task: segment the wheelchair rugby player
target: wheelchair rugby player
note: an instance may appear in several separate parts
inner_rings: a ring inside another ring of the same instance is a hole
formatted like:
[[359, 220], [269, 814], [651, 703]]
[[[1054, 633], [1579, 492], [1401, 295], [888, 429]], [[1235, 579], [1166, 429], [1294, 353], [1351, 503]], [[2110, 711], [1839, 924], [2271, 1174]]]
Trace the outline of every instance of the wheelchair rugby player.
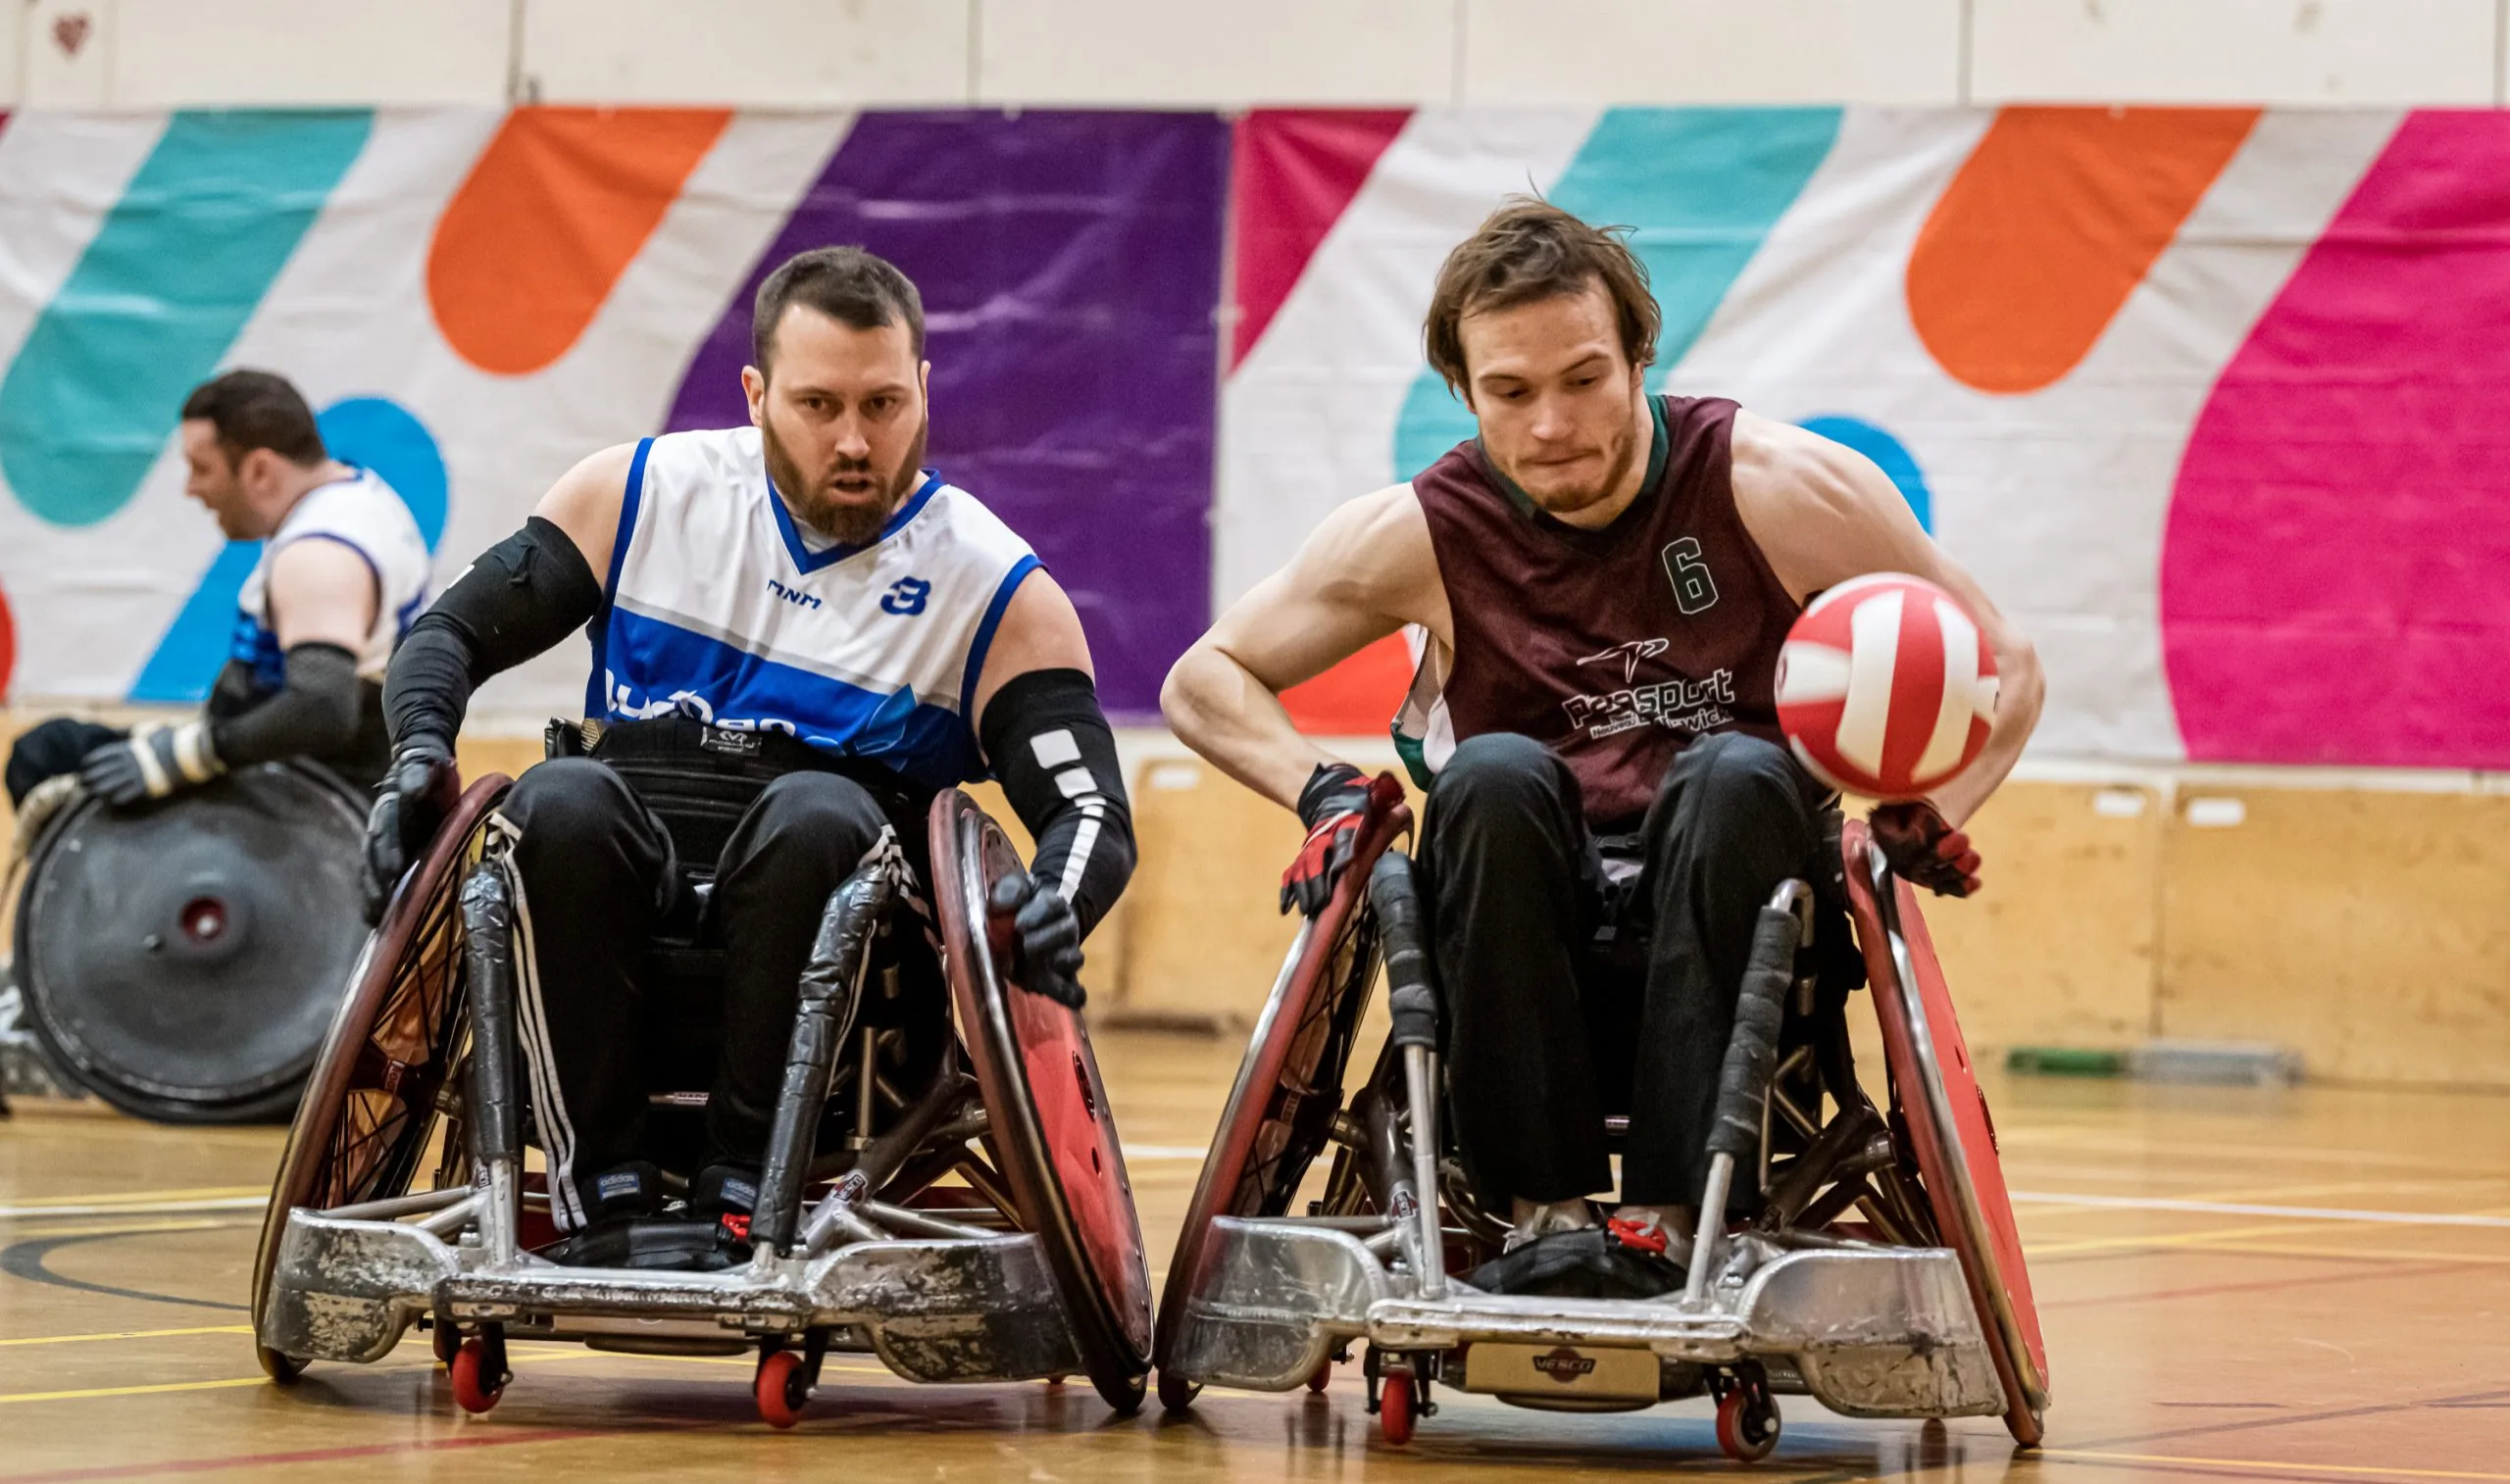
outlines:
[[[1662, 1397], [1714, 1388], [1729, 1452], [1755, 1458], [1777, 1439], [1757, 1361], [1735, 1353], [1769, 1285], [1711, 1296], [1707, 1256], [1773, 1195], [1711, 1154], [1741, 1046], [1762, 1058], [1745, 1118], [1768, 1163], [1771, 1049], [1805, 1047], [1817, 1005], [1834, 1028], [1821, 1057], [1842, 1113], [1821, 1154], [1837, 1177], [1835, 1211], [1875, 1189], [1833, 1157], [1883, 1128], [1848, 1067], [1839, 1007], [1857, 978], [1841, 842], [1902, 880], [1958, 898], [1979, 889], [1980, 859], [1960, 827], [2011, 768], [2037, 717], [2043, 685], [2032, 646], [1923, 531], [1891, 482], [1861, 454], [1716, 398], [1646, 394], [1660, 321], [1642, 267], [1618, 233], [1525, 197], [1507, 202], [1444, 261], [1427, 317], [1428, 359], [1475, 415], [1479, 432], [1411, 479], [1335, 510], [1289, 563], [1228, 611], [1169, 674], [1162, 705], [1178, 735], [1232, 777], [1298, 814], [1309, 831], [1280, 893], [1325, 936], [1372, 915], [1395, 996], [1388, 1051], [1413, 1090], [1376, 1080], [1330, 1136], [1343, 1148], [1316, 1220], [1342, 1228], [1262, 1234], [1248, 1217], [1285, 1212], [1298, 1174], [1278, 1173], [1266, 1204], [1215, 1204], [1260, 1185], [1257, 1150], [1323, 1148], [1326, 1129], [1233, 1139], [1231, 1102], [1160, 1313], [1161, 1398], [1180, 1407], [1205, 1379], [1279, 1390], [1323, 1352], [1277, 1348], [1280, 1333], [1371, 1337], [1370, 1405], [1399, 1442], [1432, 1373], [1388, 1345], [1402, 1335], [1486, 1372], [1481, 1336], [1524, 1339], [1536, 1391], [1632, 1352], [1543, 1350], [1601, 1331], [1668, 1362]], [[1852, 578], [1883, 571], [1928, 578], [1977, 615], [2001, 682], [1991, 726], [1973, 764], [1931, 794], [1842, 824], [1835, 795], [1790, 754], [1778, 720], [1780, 651], [1809, 601]], [[1409, 626], [1425, 638], [1394, 740], [1428, 798], [1417, 863], [1386, 850], [1400, 796], [1300, 736], [1278, 697], [1368, 644]], [[1994, 1378], [1947, 1384], [1925, 1322], [1892, 1338], [1907, 1389], [1798, 1380], [1842, 1410], [1906, 1416], [2007, 1410]], [[1440, 1192], [1486, 1222], [1458, 1308], [1437, 1306], [1445, 1250], [1467, 1233], [1439, 1223]], [[1266, 1020], [1356, 1022], [1357, 1013], [1284, 1004], [1280, 986]], [[1736, 1030], [1747, 974], [1765, 970], [1766, 988], [1766, 1025]], [[1292, 996], [1329, 951], [1300, 947], [1282, 976]], [[1364, 1209], [1388, 1213], [1365, 1255], [1349, 1243]], [[1819, 1212], [1791, 1256], [1838, 1243]], [[1367, 1195], [1345, 1197], [1344, 1169], [1374, 1159]], [[1686, 1316], [1630, 1317], [1629, 1302], [1687, 1306]], [[1890, 1222], [1908, 1246], [1936, 1246], [1916, 1218]], [[1363, 891], [1336, 891], [1354, 862], [1378, 867]], [[1621, 1398], [1659, 1399], [1654, 1363]], [[1925, 1319], [1981, 1334], [1950, 1303]], [[1391, 1253], [1411, 1273], [1387, 1277], [1370, 1258]], [[2014, 1428], [2036, 1437], [2037, 1393]]]
[[[236, 369], [195, 387], [181, 407], [178, 427], [187, 494], [207, 509], [227, 540], [263, 543], [239, 594], [230, 651], [197, 717], [125, 730], [66, 717], [43, 721], [16, 740], [5, 780], [17, 816], [16, 858], [28, 866], [15, 963], [28, 1018], [56, 1064], [127, 1113], [170, 1120], [227, 1121], [285, 1114], [318, 1046], [334, 992], [355, 954], [359, 814], [389, 758], [380, 689], [388, 660], [427, 594], [432, 559], [405, 502], [376, 473], [333, 458], [302, 394], [280, 375]], [[301, 914], [327, 899], [334, 913]]]
[[[262, 1364], [283, 1382], [311, 1359], [374, 1361], [426, 1317], [460, 1407], [484, 1412], [503, 1392], [510, 1336], [666, 1354], [759, 1353], [754, 1394], [766, 1421], [792, 1426], [830, 1349], [866, 1350], [923, 1382], [1087, 1375], [1113, 1407], [1139, 1404], [1151, 1338], [1149, 1282], [1114, 1122], [1079, 1015], [1081, 941], [1123, 890], [1134, 859], [1128, 804], [1077, 611], [1025, 543], [972, 495], [922, 467], [928, 433], [923, 307], [912, 281], [878, 256], [841, 246], [790, 258], [757, 290], [747, 427], [668, 434], [595, 454], [558, 480], [522, 530], [481, 556], [414, 627], [386, 686], [395, 752], [366, 837], [378, 925], [283, 1157], [258, 1261], [254, 1308]], [[582, 629], [592, 642], [584, 722], [552, 722], [549, 759], [512, 782], [488, 774], [459, 792], [451, 748], [476, 686]], [[957, 783], [993, 775], [1036, 842], [1032, 871]], [[545, 1191], [522, 1167], [527, 1135], [546, 1155]]]

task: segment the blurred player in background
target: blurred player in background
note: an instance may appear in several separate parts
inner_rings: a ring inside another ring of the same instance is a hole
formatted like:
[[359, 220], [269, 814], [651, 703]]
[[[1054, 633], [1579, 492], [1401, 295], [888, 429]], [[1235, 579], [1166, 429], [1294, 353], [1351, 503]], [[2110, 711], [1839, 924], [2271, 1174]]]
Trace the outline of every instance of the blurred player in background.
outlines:
[[[1860, 453], [1719, 399], [1646, 395], [1660, 317], [1641, 265], [1619, 236], [1534, 199], [1508, 202], [1445, 261], [1428, 316], [1428, 359], [1476, 416], [1479, 433], [1410, 480], [1339, 507], [1282, 570], [1253, 588], [1175, 666], [1162, 700], [1178, 735], [1239, 781], [1298, 813], [1311, 834], [1283, 880], [1282, 906], [1320, 911], [1355, 848], [1367, 779], [1297, 733], [1279, 695], [1406, 624], [1427, 630], [1428, 646], [1396, 737], [1430, 800], [1421, 865], [1448, 1031], [1456, 1135], [1478, 1185], [1516, 1227], [1486, 1285], [1551, 1282], [1540, 1238], [1575, 1237], [1576, 1262], [1622, 1290], [1664, 1290], [1707, 1170], [1705, 1139], [1757, 912], [1784, 878], [1835, 878], [1834, 801], [1779, 740], [1773, 682], [1781, 646], [1808, 596], [1867, 571], [1907, 571], [1948, 588], [1980, 618], [2005, 687], [1984, 753], [1933, 800], [1878, 808], [1875, 834], [1903, 877], [1953, 896], [1976, 890], [1979, 860], [1959, 827], [2008, 772], [2038, 717], [2042, 681], [2031, 645], [1922, 530], [1891, 481]], [[1603, 1114], [1631, 1112], [1620, 1209], [1600, 1233], [1586, 1197], [1612, 1184]]]
[[209, 511], [227, 539], [267, 543], [240, 594], [230, 658], [217, 677], [201, 717], [172, 725], [152, 722], [128, 731], [62, 717], [39, 724], [19, 737], [6, 767], [6, 785], [25, 842], [50, 806], [69, 795], [72, 780], [118, 807], [166, 798], [247, 765], [292, 758], [311, 760], [361, 789], [378, 781], [389, 759], [380, 686], [394, 645], [425, 603], [431, 564], [427, 545], [401, 497], [376, 475], [329, 456], [305, 398], [286, 379], [266, 371], [237, 369], [196, 387], [180, 409], [179, 441], [187, 468], [186, 493]]

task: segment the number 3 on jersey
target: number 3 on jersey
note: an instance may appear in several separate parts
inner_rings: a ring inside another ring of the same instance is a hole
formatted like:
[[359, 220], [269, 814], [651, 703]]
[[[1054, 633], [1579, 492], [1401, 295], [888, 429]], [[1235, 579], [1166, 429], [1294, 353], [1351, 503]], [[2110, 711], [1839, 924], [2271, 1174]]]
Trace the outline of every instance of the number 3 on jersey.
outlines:
[[1701, 544], [1696, 538], [1685, 536], [1666, 546], [1661, 555], [1680, 612], [1685, 616], [1696, 615], [1713, 606], [1719, 595], [1703, 558]]
[[910, 577], [901, 579], [891, 584], [880, 600], [879, 606], [882, 611], [893, 615], [910, 616], [923, 614], [932, 585], [929, 580]]

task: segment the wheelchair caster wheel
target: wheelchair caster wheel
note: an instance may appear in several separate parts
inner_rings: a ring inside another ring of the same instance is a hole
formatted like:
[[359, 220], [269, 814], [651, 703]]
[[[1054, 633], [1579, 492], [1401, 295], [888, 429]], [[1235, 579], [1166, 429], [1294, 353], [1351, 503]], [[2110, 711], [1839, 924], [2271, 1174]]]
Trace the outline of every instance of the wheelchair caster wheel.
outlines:
[[1721, 1448], [1729, 1458], [1743, 1463], [1756, 1462], [1768, 1457], [1776, 1447], [1781, 1431], [1781, 1420], [1776, 1402], [1765, 1395], [1755, 1395], [1756, 1388], [1736, 1386], [1720, 1400], [1716, 1415], [1716, 1434]]
[[778, 1351], [764, 1358], [758, 1368], [754, 1384], [754, 1396], [761, 1418], [774, 1428], [783, 1430], [796, 1426], [813, 1391], [800, 1358], [789, 1351]]
[[1157, 1396], [1164, 1411], [1174, 1414], [1181, 1414], [1193, 1405], [1201, 1389], [1199, 1384], [1183, 1376], [1162, 1369], [1158, 1374], [1156, 1386]]
[[502, 1373], [491, 1374], [488, 1368], [484, 1344], [476, 1338], [462, 1343], [452, 1360], [449, 1370], [454, 1400], [463, 1410], [475, 1414], [484, 1414], [495, 1407], [501, 1399], [506, 1379]]
[[457, 1329], [450, 1325], [439, 1322], [431, 1325], [430, 1338], [432, 1352], [439, 1363], [450, 1369], [461, 1347], [461, 1338]]
[[1384, 1375], [1380, 1400], [1380, 1424], [1382, 1437], [1390, 1447], [1403, 1447], [1411, 1440], [1415, 1425], [1415, 1379], [1409, 1372], [1395, 1371]]
[[1333, 1363], [1332, 1359], [1329, 1358], [1319, 1363], [1306, 1382], [1307, 1389], [1312, 1393], [1321, 1394], [1327, 1390], [1332, 1377]]

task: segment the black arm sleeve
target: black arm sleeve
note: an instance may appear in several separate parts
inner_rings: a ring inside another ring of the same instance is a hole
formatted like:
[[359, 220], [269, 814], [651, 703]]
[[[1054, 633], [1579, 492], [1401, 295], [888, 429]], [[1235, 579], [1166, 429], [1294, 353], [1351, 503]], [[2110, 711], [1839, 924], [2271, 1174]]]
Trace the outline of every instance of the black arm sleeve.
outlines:
[[989, 702], [981, 718], [979, 742], [1015, 812], [1037, 842], [1031, 871], [1071, 904], [1084, 935], [1112, 909], [1133, 870], [1135, 850], [1129, 804], [1113, 737], [1087, 674], [1075, 668], [1029, 671], [1005, 683]]
[[489, 677], [544, 652], [586, 623], [601, 610], [604, 589], [570, 537], [554, 523], [534, 515], [523, 529], [481, 555], [413, 626], [396, 651], [386, 677], [384, 705], [395, 749], [417, 736], [432, 739], [449, 752], [474, 691]]
[[282, 688], [237, 714], [209, 721], [210, 744], [220, 763], [230, 769], [290, 757], [330, 755], [344, 751], [358, 738], [361, 697], [355, 657], [346, 648], [327, 642], [308, 642], [291, 647], [284, 656], [285, 677]]

